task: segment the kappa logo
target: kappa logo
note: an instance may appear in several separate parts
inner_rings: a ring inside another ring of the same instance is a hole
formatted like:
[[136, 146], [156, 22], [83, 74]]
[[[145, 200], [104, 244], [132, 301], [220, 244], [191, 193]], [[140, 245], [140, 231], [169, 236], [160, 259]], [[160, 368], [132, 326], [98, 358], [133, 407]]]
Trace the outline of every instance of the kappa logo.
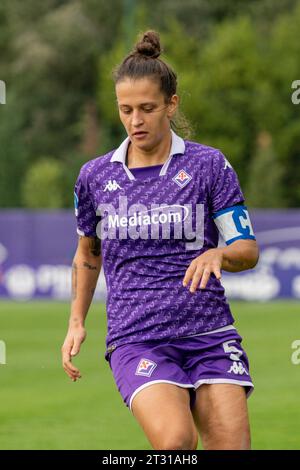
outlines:
[[236, 375], [242, 375], [244, 374], [249, 375], [247, 371], [244, 367], [242, 363], [234, 361], [231, 367], [227, 372], [229, 373], [233, 373]]
[[148, 359], [142, 358], [139, 363], [136, 370], [135, 375], [145, 376], [150, 377], [157, 366], [158, 365], [154, 362]]
[[116, 180], [109, 180], [105, 187], [103, 191], [114, 191], [118, 189], [122, 189], [118, 183], [117, 184]]
[[192, 178], [185, 170], [180, 170], [172, 179], [178, 186], [182, 188], [186, 186]]

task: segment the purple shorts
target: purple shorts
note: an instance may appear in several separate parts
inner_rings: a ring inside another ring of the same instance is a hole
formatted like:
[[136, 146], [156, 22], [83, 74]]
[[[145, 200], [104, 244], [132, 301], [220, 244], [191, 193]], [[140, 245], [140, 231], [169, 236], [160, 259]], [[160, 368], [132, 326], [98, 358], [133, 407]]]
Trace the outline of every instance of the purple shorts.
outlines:
[[248, 398], [254, 387], [249, 372], [249, 364], [247, 356], [241, 345], [242, 338], [233, 326], [229, 326], [200, 335], [162, 341], [149, 341], [141, 343], [130, 343], [119, 346], [110, 354], [108, 359], [117, 387], [127, 406], [131, 409], [134, 397], [143, 389], [153, 384], [160, 383], [167, 383], [190, 389], [191, 403], [192, 408], [195, 398], [195, 390], [203, 384], [228, 383], [244, 386]]

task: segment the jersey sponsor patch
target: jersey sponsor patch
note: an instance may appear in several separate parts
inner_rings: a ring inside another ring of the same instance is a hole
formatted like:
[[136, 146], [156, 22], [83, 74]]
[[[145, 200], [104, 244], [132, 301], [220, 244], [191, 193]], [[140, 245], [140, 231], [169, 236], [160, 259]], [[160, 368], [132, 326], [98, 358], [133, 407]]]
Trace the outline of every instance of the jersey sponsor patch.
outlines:
[[178, 186], [182, 188], [186, 186], [192, 178], [186, 171], [182, 169], [182, 170], [179, 171], [172, 179]]
[[240, 205], [236, 205], [219, 211], [213, 215], [214, 222], [215, 222], [220, 233], [227, 245], [239, 239], [255, 239], [255, 238], [248, 211], [246, 206]]
[[139, 363], [135, 373], [135, 375], [145, 376], [150, 377], [157, 366], [158, 365], [154, 362], [148, 359], [144, 358], [142, 358]]
[[78, 197], [75, 191], [74, 193], [74, 201], [75, 215], [77, 218], [78, 214], [78, 206], [79, 202]]

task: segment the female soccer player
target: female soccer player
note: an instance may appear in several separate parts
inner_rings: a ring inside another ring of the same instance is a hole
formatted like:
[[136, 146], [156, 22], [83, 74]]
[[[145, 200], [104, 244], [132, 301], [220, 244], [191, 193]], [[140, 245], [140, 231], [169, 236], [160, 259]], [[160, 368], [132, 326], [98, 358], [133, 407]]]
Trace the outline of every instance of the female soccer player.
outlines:
[[[102, 262], [106, 279], [108, 327], [106, 356], [123, 399], [143, 429], [154, 449], [196, 449], [199, 431], [204, 449], [250, 449], [250, 437], [246, 398], [253, 388], [247, 359], [220, 281], [222, 270], [235, 272], [253, 268], [258, 261], [258, 250], [248, 213], [236, 174], [220, 150], [181, 138], [171, 129], [178, 104], [176, 73], [159, 57], [161, 51], [158, 33], [149, 30], [115, 71], [114, 76], [119, 116], [128, 136], [117, 149], [86, 163], [81, 169], [75, 188], [75, 210], [77, 218], [79, 241], [73, 264], [73, 296], [69, 328], [62, 350], [64, 370], [74, 382], [81, 377], [80, 372], [72, 363], [72, 357], [78, 353], [86, 335], [84, 323], [93, 296]], [[219, 233], [225, 242], [218, 245]]]

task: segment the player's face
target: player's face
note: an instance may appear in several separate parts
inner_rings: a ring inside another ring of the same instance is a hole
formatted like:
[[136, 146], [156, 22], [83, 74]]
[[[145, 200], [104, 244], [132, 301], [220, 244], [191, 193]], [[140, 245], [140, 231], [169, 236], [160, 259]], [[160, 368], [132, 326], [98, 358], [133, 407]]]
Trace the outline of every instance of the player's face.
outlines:
[[169, 102], [166, 102], [165, 96], [160, 90], [158, 82], [147, 78], [133, 80], [128, 78], [116, 84], [116, 92], [120, 118], [133, 145], [145, 151], [150, 150], [158, 146], [160, 142], [169, 137], [170, 129], [170, 121], [176, 110], [178, 102], [178, 95], [173, 95]]

